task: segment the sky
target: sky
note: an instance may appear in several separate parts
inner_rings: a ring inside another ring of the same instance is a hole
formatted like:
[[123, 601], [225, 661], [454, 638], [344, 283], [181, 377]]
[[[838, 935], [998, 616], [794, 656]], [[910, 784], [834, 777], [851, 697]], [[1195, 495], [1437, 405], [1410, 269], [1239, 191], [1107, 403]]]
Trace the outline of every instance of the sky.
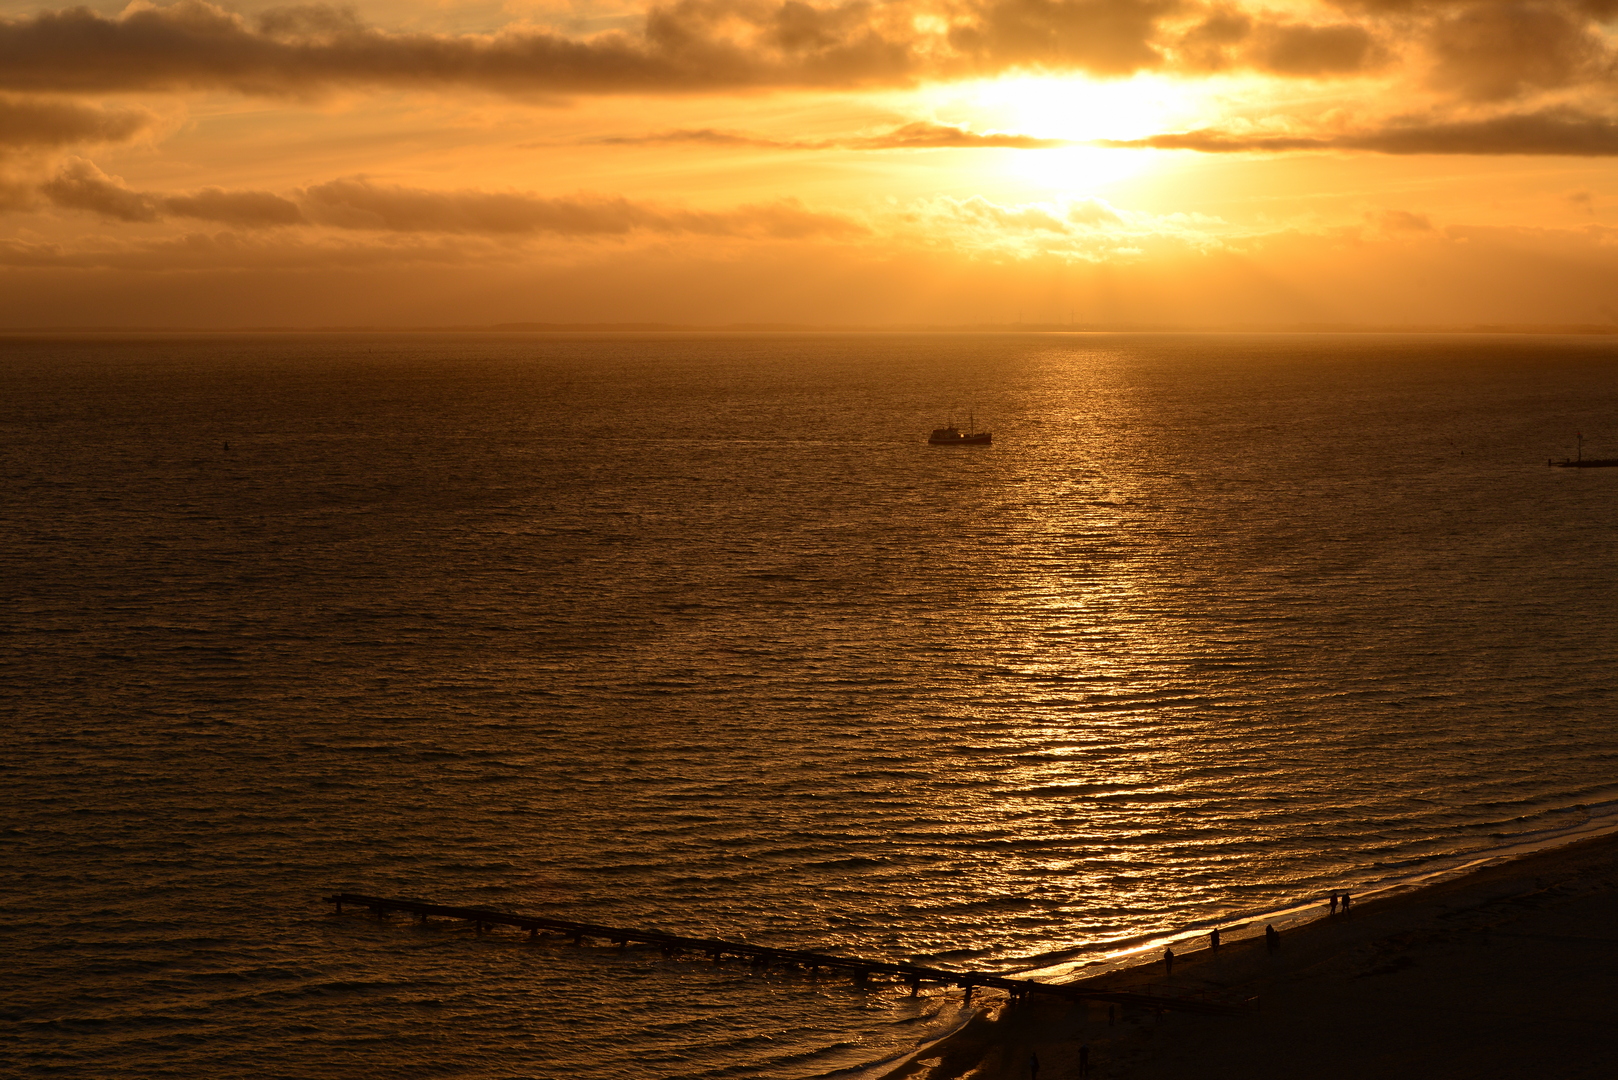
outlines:
[[1618, 324], [1618, 0], [1338, 0], [1268, 4], [1190, 0], [730, 0], [370, 0], [350, 6], [190, 0], [57, 6], [0, 0], [0, 327], [478, 325], [508, 322], [875, 325], [1034, 323], [1097, 326]]

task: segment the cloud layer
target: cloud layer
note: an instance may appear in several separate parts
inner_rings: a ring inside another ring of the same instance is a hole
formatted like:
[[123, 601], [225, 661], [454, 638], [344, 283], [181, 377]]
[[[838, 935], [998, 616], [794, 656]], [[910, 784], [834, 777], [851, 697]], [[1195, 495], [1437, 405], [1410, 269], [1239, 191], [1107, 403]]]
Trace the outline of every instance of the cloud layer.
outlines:
[[861, 150], [975, 148], [1045, 149], [1074, 145], [1070, 140], [1043, 138], [1022, 134], [1000, 132], [978, 133], [960, 126], [917, 121], [877, 135], [817, 140], [794, 140], [772, 139], [740, 132], [711, 129], [677, 129], [637, 136], [613, 136], [589, 140], [596, 145], [695, 145], [715, 147], [746, 147], [791, 150]]
[[1348, 150], [1390, 154], [1548, 155], [1595, 157], [1618, 155], [1618, 120], [1560, 109], [1474, 120], [1439, 122], [1404, 121], [1373, 131], [1298, 135], [1256, 134], [1207, 129], [1171, 134], [1160, 134], [1137, 140], [1097, 140], [1095, 145], [1126, 149], [1177, 149], [1211, 153], [1276, 153], [1300, 151]]
[[188, 194], [170, 195], [135, 191], [83, 158], [71, 158], [39, 191], [58, 207], [92, 213], [108, 221], [151, 224], [168, 218], [196, 219], [241, 228], [314, 225], [357, 231], [522, 237], [542, 235], [577, 238], [616, 237], [634, 233], [790, 239], [860, 235], [866, 229], [847, 217], [814, 212], [791, 199], [721, 211], [700, 211], [656, 206], [611, 196], [548, 197], [526, 192], [442, 191], [378, 183], [362, 177], [340, 179], [303, 188], [287, 197], [264, 191], [228, 191], [212, 187]]
[[271, 10], [252, 20], [199, 0], [183, 0], [163, 7], [136, 3], [114, 18], [80, 7], [0, 21], [0, 89], [77, 93], [227, 89], [251, 94], [300, 95], [346, 86], [469, 87], [514, 94], [682, 93], [780, 87], [898, 86], [1019, 71], [1081, 72], [1112, 77], [1143, 71], [1207, 72], [1246, 69], [1291, 78], [1331, 78], [1381, 70], [1407, 53], [1419, 57], [1431, 84], [1470, 99], [1491, 100], [1610, 79], [1613, 52], [1599, 30], [1606, 0], [1488, 0], [1339, 2], [1340, 14], [1311, 21], [1199, 0], [853, 0], [814, 5], [796, 0], [682, 0], [649, 8], [639, 29], [576, 37], [526, 25], [482, 35], [387, 32], [335, 7], [309, 5]]
[[156, 119], [149, 112], [137, 109], [107, 109], [70, 102], [0, 96], [0, 148], [53, 147], [82, 143], [127, 141], [150, 129]]

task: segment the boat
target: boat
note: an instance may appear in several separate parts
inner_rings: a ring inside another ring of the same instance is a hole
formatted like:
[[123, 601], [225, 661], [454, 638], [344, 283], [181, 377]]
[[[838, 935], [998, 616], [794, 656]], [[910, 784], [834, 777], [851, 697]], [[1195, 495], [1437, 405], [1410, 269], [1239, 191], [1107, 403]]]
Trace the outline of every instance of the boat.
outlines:
[[1558, 467], [1585, 468], [1618, 467], [1618, 458], [1592, 459], [1583, 459], [1582, 454], [1583, 434], [1577, 434], [1577, 456], [1571, 459], [1565, 458], [1560, 461], [1548, 460], [1547, 465]]
[[[992, 436], [990, 432], [961, 431], [952, 420], [947, 426], [933, 430], [927, 441], [932, 445], [952, 446], [991, 445]], [[975, 417], [969, 421], [969, 429], [975, 426]]]

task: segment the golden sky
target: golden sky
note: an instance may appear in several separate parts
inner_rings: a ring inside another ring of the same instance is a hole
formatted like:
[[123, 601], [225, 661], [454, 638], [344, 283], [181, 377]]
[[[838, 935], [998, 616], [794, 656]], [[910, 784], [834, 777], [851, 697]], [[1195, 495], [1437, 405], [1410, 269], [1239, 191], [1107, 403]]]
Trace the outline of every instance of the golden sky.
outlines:
[[50, 7], [0, 0], [0, 326], [442, 324], [547, 321], [898, 323], [1618, 323], [1618, 0], [1380, 0], [1254, 4], [1172, 0], [685, 0], [648, 6], [623, 0], [376, 0], [355, 5], [177, 2]]

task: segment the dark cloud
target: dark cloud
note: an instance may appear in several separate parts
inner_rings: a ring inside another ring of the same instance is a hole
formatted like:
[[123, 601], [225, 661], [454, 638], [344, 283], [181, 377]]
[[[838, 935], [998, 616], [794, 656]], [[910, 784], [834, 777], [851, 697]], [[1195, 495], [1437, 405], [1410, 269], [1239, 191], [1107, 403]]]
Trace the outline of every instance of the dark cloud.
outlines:
[[973, 59], [980, 69], [996, 70], [1024, 66], [1052, 69], [1077, 69], [1100, 74], [1121, 75], [1161, 66], [1164, 57], [1155, 44], [1159, 21], [1182, 7], [1178, 0], [995, 0], [973, 6], [977, 18], [953, 27], [947, 39], [960, 54]]
[[1266, 27], [1250, 54], [1253, 66], [1277, 74], [1305, 77], [1352, 74], [1372, 66], [1381, 59], [1372, 34], [1358, 25], [1344, 24], [1320, 26], [1295, 24]]
[[1618, 121], [1558, 109], [1535, 113], [1502, 116], [1478, 121], [1393, 126], [1373, 134], [1353, 137], [1353, 147], [1393, 154], [1561, 155], [1566, 156], [1618, 156]]
[[0, 22], [0, 87], [70, 91], [226, 89], [263, 94], [299, 94], [345, 85], [431, 86], [466, 85], [515, 94], [673, 92], [786, 85], [845, 85], [906, 82], [924, 73], [909, 24], [881, 25], [880, 10], [858, 0], [823, 10], [792, 2], [774, 5], [737, 0], [687, 0], [651, 9], [640, 35], [613, 32], [582, 40], [526, 28], [489, 35], [388, 34], [323, 5], [268, 12], [256, 22], [197, 0], [182, 0], [167, 7], [132, 7], [114, 18], [80, 7]]
[[45, 147], [94, 142], [117, 142], [129, 140], [151, 127], [155, 118], [145, 110], [125, 109], [103, 109], [73, 103], [0, 96], [0, 147]]
[[1607, 77], [1611, 64], [1610, 52], [1588, 14], [1569, 4], [1517, 3], [1476, 3], [1434, 22], [1426, 39], [1433, 61], [1432, 78], [1436, 84], [1476, 100], [1503, 100], [1533, 91], [1555, 89]]
[[1069, 140], [1050, 139], [1012, 133], [976, 133], [962, 127], [924, 122], [912, 122], [880, 135], [828, 140], [779, 140], [711, 129], [678, 129], [639, 136], [615, 136], [589, 140], [594, 145], [671, 145], [690, 144], [727, 147], [747, 147], [792, 150], [852, 149], [857, 150], [956, 148], [1046, 149], [1072, 145]]
[[92, 163], [82, 159], [71, 159], [53, 178], [41, 185], [40, 191], [55, 204], [65, 208], [93, 212], [106, 218], [128, 222], [156, 222], [159, 218], [157, 200], [151, 196], [130, 190], [115, 178], [108, 176]]
[[1448, 15], [1457, 11], [1471, 8], [1503, 5], [1512, 6], [1553, 6], [1583, 16], [1602, 21], [1609, 20], [1618, 13], [1618, 0], [1327, 0], [1339, 9], [1357, 14], [1412, 16]]
[[24, 269], [38, 268], [119, 270], [141, 274], [254, 269], [297, 272], [335, 268], [350, 270], [433, 264], [487, 268], [509, 258], [511, 253], [485, 241], [460, 238], [370, 237], [361, 242], [323, 238], [311, 242], [294, 234], [242, 234], [228, 231], [116, 243], [103, 236], [73, 245], [0, 239], [0, 266]]
[[1284, 76], [1314, 78], [1351, 75], [1382, 64], [1387, 57], [1370, 30], [1354, 23], [1315, 24], [1262, 22], [1229, 6], [1216, 8], [1182, 34], [1173, 48], [1180, 68], [1207, 73], [1244, 67]]
[[1247, 41], [1253, 32], [1254, 24], [1252, 18], [1232, 8], [1222, 7], [1215, 10], [1185, 32], [1175, 46], [1183, 66], [1195, 71], [1219, 71], [1235, 66], [1238, 62], [1236, 47]]
[[548, 235], [585, 238], [643, 233], [782, 238], [855, 235], [868, 230], [845, 217], [811, 211], [792, 199], [719, 211], [698, 211], [652, 206], [613, 196], [547, 197], [524, 192], [440, 191], [377, 183], [362, 177], [339, 179], [300, 190], [295, 201], [272, 193], [211, 188], [180, 196], [134, 191], [87, 160], [73, 158], [38, 190], [59, 207], [96, 213], [106, 219], [146, 224], [172, 217], [199, 219], [244, 228], [313, 224], [358, 231], [476, 235], [486, 237]]
[[249, 228], [293, 225], [305, 222], [303, 212], [292, 201], [268, 192], [248, 191], [227, 191], [216, 188], [207, 188], [189, 195], [168, 196], [161, 199], [160, 204], [165, 211], [172, 215]]
[[637, 232], [725, 235], [761, 234], [774, 237], [852, 234], [865, 230], [844, 217], [810, 212], [792, 200], [719, 212], [710, 212], [660, 208], [613, 196], [548, 197], [520, 192], [442, 191], [378, 184], [364, 178], [346, 178], [304, 189], [300, 196], [307, 217], [318, 223], [348, 229], [495, 235], [549, 234], [576, 237], [611, 237]]
[[492, 36], [383, 33], [328, 7], [311, 6], [266, 13], [255, 26], [244, 17], [196, 0], [184, 0], [166, 7], [133, 7], [113, 18], [79, 7], [0, 22], [0, 87], [86, 92], [225, 88], [248, 93], [300, 94], [336, 86], [370, 84], [413, 86], [466, 84], [507, 91], [622, 91], [688, 88], [746, 82], [750, 63], [739, 50], [707, 49], [677, 53], [615, 34], [584, 43], [541, 32], [511, 32]]
[[39, 189], [49, 200], [60, 207], [95, 213], [105, 218], [128, 222], [156, 222], [167, 216], [191, 218], [244, 227], [259, 227], [296, 224], [304, 220], [301, 210], [291, 201], [270, 193], [249, 191], [228, 192], [214, 187], [187, 195], [166, 196], [130, 190], [117, 178], [106, 175], [90, 161], [73, 157]]
[[1424, 66], [1431, 85], [1475, 101], [1498, 101], [1580, 85], [1610, 88], [1617, 59], [1606, 28], [1618, 15], [1618, 0], [1332, 0], [1337, 7], [1352, 13], [1372, 27], [1380, 26], [1410, 48], [1412, 62]]
[[346, 229], [477, 234], [529, 234], [543, 232], [578, 236], [623, 234], [640, 228], [666, 228], [665, 218], [622, 197], [547, 198], [525, 193], [492, 193], [476, 191], [438, 191], [375, 183], [362, 177], [331, 181], [305, 189], [301, 199], [313, 221]]
[[[1163, 22], [1197, 10], [1196, 0], [848, 0], [820, 7], [794, 0], [681, 0], [651, 7], [638, 33], [615, 31], [578, 39], [524, 26], [486, 35], [390, 33], [362, 23], [350, 12], [321, 5], [276, 9], [251, 20], [199, 0], [182, 0], [164, 7], [133, 5], [113, 18], [81, 6], [0, 21], [0, 88], [33, 91], [92, 92], [230, 89], [253, 94], [300, 95], [342, 86], [471, 86], [513, 94], [592, 93], [670, 93], [794, 86], [813, 87], [892, 86], [1020, 69], [1120, 75], [1164, 66]], [[1298, 51], [1332, 57], [1339, 66], [1352, 44], [1336, 40], [1311, 47], [1277, 46], [1284, 58]]]
[[[701, 129], [677, 129], [634, 136], [607, 136], [586, 140], [593, 145], [679, 145], [684, 144], [709, 146], [796, 149], [817, 148], [823, 144], [804, 141], [778, 140], [738, 133], [705, 128]], [[533, 148], [544, 144], [534, 144]]]
[[302, 4], [270, 9], [259, 14], [256, 19], [257, 28], [266, 36], [278, 40], [305, 40], [330, 41], [340, 37], [363, 33], [368, 29], [353, 9], [320, 4]]
[[1208, 153], [1279, 152], [1347, 150], [1403, 155], [1428, 154], [1618, 156], [1618, 121], [1564, 110], [1549, 110], [1536, 113], [1511, 115], [1473, 121], [1395, 124], [1373, 132], [1290, 136], [1241, 134], [1211, 129], [1153, 136], [1137, 140], [1100, 140], [1096, 145], [1118, 148], [1182, 149]]
[[[350, 11], [317, 4], [275, 9], [251, 19], [199, 0], [180, 0], [165, 7], [133, 5], [115, 17], [78, 7], [0, 21], [0, 91], [32, 93], [229, 90], [252, 94], [307, 95], [345, 87], [469, 87], [533, 98], [561, 94], [742, 92], [765, 88], [896, 86], [1022, 71], [1077, 72], [1116, 77], [1147, 70], [1194, 72], [1247, 69], [1290, 78], [1342, 78], [1382, 68], [1397, 58], [1441, 89], [1473, 102], [1497, 101], [1582, 86], [1609, 88], [1618, 66], [1601, 21], [1618, 16], [1618, 0], [1343, 0], [1334, 22], [1306, 23], [1204, 0], [841, 0], [817, 6], [797, 0], [679, 0], [650, 7], [638, 29], [575, 37], [522, 25], [491, 34], [391, 33], [362, 22]], [[0, 136], [61, 141], [127, 138], [149, 121], [141, 114], [37, 104], [0, 103]], [[725, 142], [724, 132], [707, 131], [689, 141]]]
[[990, 148], [1045, 149], [1072, 145], [1068, 140], [1049, 139], [1011, 133], [976, 133], [960, 127], [923, 122], [914, 122], [900, 127], [884, 135], [845, 141], [842, 146], [859, 149], [964, 148]]
[[1189, 132], [1160, 134], [1133, 140], [1095, 140], [1092, 145], [1120, 149], [1147, 149], [1190, 150], [1205, 153], [1231, 153], [1276, 152], [1331, 149], [1336, 145], [1332, 139], [1319, 137], [1255, 135], [1228, 132], [1215, 129], [1200, 129]]

